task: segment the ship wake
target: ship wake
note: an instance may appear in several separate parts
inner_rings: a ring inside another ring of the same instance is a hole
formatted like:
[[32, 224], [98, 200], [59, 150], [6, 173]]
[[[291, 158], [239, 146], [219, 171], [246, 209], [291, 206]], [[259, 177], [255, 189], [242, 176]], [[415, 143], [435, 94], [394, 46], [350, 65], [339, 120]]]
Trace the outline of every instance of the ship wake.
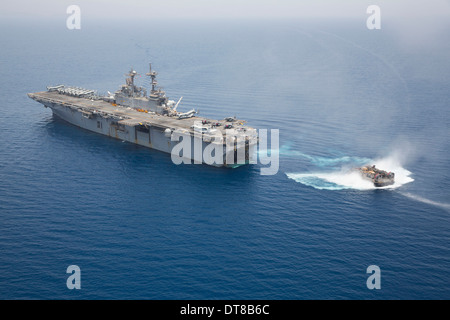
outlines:
[[400, 192], [402, 195], [412, 200], [416, 201], [430, 205], [444, 209], [448, 211], [450, 211], [450, 204], [436, 201], [425, 198], [421, 196], [416, 195], [406, 192]]

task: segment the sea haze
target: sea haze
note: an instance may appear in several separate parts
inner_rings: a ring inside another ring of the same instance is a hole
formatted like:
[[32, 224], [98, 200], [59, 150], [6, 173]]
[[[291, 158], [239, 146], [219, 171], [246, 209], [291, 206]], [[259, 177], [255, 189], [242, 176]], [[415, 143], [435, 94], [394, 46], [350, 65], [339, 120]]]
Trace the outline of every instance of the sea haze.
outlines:
[[[137, 23], [83, 22], [81, 30], [68, 30], [64, 20], [45, 23], [4, 23], [1, 39], [0, 113], [0, 299], [450, 299], [449, 144], [450, 32], [435, 33], [424, 46], [404, 39], [398, 27], [385, 22], [381, 30], [368, 30], [364, 20], [270, 21], [152, 21]], [[145, 75], [149, 61], [159, 73], [158, 80], [171, 99], [184, 98], [178, 110], [200, 109], [201, 116], [219, 118], [236, 115], [255, 128], [280, 129], [280, 149], [271, 152], [280, 156], [280, 169], [275, 176], [260, 176], [261, 165], [224, 169], [198, 165], [173, 165], [169, 155], [79, 129], [52, 116], [51, 111], [27, 97], [26, 93], [46, 90], [47, 85], [64, 84], [112, 92], [119, 88], [131, 66], [138, 71], [137, 84], [148, 85]], [[395, 186], [378, 189], [351, 172], [352, 167], [371, 163], [398, 174]], [[81, 290], [68, 290], [66, 268], [72, 264], [81, 268]], [[372, 264], [381, 268], [381, 290], [368, 290], [366, 268]]]

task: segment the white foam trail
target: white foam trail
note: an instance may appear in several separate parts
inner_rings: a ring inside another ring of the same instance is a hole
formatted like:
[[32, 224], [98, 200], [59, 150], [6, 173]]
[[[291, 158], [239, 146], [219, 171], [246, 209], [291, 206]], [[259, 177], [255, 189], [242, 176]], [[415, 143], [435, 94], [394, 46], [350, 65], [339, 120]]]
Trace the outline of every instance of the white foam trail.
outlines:
[[319, 173], [287, 173], [288, 177], [300, 183], [322, 190], [335, 190], [352, 189], [365, 190], [374, 189], [374, 185], [369, 181], [362, 178], [358, 172], [347, 172], [341, 171], [343, 172]]
[[318, 166], [322, 167], [331, 166], [335, 166], [340, 164], [351, 163], [361, 165], [363, 165], [372, 160], [365, 158], [357, 157], [343, 156], [335, 158], [329, 158], [318, 156], [312, 156], [301, 152], [296, 150], [292, 150], [290, 145], [283, 145], [277, 150], [271, 149], [263, 150], [259, 150], [258, 154], [268, 155], [275, 154], [292, 157], [301, 157], [307, 159], [312, 163]]
[[363, 178], [359, 172], [348, 169], [341, 169], [340, 171], [330, 172], [306, 173], [286, 173], [287, 176], [297, 182], [319, 189], [334, 190], [351, 189], [362, 190], [385, 189], [395, 189], [414, 180], [411, 176], [411, 172], [402, 167], [396, 159], [396, 157], [387, 157], [370, 162], [375, 164], [379, 168], [387, 171], [391, 171], [395, 173], [395, 182], [393, 185], [382, 187], [375, 187], [372, 182]]
[[446, 203], [443, 203], [435, 201], [419, 196], [409, 193], [404, 192], [400, 192], [402, 195], [416, 201], [424, 203], [442, 208], [448, 210], [450, 210], [450, 204]]

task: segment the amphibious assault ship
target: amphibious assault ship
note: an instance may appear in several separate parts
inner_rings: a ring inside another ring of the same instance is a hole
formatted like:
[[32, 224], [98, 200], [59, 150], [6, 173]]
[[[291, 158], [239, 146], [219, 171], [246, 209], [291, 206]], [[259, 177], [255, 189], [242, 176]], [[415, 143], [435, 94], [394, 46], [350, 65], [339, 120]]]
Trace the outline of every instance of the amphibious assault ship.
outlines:
[[376, 168], [375, 165], [371, 165], [373, 166], [365, 166], [357, 169], [361, 173], [362, 177], [373, 182], [375, 187], [382, 187], [394, 184], [394, 179], [395, 175], [393, 172], [389, 172]]
[[114, 94], [99, 95], [97, 91], [63, 85], [49, 86], [46, 91], [27, 94], [30, 98], [51, 109], [54, 115], [76, 126], [101, 134], [165, 152], [171, 153], [173, 162], [182, 163], [205, 163], [210, 165], [232, 167], [244, 164], [253, 163], [253, 151], [258, 141], [256, 130], [246, 125], [246, 121], [231, 117], [219, 120], [200, 117], [195, 109], [181, 113], [177, 109], [183, 97], [176, 102], [168, 98], [163, 90], [157, 87], [158, 83], [156, 79], [157, 72], [153, 71], [150, 63], [150, 70], [146, 74], [150, 79], [151, 86], [147, 95], [147, 89], [135, 84], [136, 71], [132, 68], [127, 75], [126, 84], [122, 85]]

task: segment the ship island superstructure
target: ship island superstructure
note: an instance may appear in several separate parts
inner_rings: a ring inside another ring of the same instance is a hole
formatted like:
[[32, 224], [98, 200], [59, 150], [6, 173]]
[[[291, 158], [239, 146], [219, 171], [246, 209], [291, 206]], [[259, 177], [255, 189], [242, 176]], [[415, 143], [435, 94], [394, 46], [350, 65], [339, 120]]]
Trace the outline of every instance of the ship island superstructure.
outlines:
[[[159, 87], [156, 78], [157, 72], [153, 71], [150, 63], [149, 72], [145, 74], [151, 79], [148, 93], [146, 88], [135, 85], [136, 71], [132, 68], [127, 75], [126, 82], [113, 94], [99, 95], [95, 90], [91, 90], [63, 85], [49, 86], [46, 91], [27, 94], [30, 98], [51, 109], [54, 115], [74, 125], [94, 132], [168, 153], [173, 153], [178, 143], [189, 142], [192, 147], [178, 154], [178, 147], [176, 153], [184, 159], [194, 160], [194, 163], [206, 163], [211, 165], [233, 167], [244, 164], [253, 163], [254, 148], [258, 142], [257, 134], [255, 129], [246, 125], [246, 121], [231, 116], [221, 120], [209, 119], [198, 116], [198, 112], [194, 109], [183, 113], [176, 110], [180, 104], [182, 97], [176, 102], [166, 97], [166, 93]], [[213, 155], [216, 160], [212, 161], [205, 160], [202, 154], [211, 149], [211, 143], [214, 148]], [[181, 139], [173, 139], [174, 132]], [[217, 150], [221, 150], [220, 156]]]

